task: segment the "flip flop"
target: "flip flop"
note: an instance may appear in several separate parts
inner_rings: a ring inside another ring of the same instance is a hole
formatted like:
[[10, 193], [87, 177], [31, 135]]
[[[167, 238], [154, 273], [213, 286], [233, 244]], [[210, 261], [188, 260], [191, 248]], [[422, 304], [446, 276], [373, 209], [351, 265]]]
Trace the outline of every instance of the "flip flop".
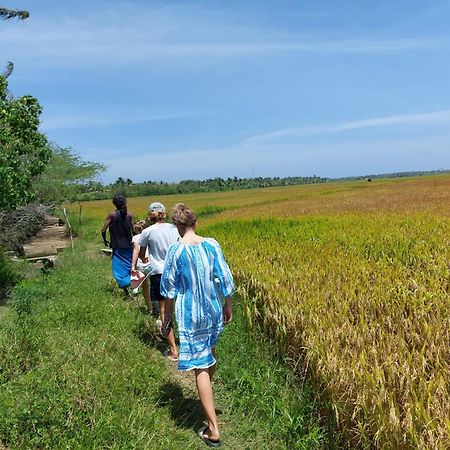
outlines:
[[167, 349], [164, 351], [164, 355], [169, 361], [174, 362], [178, 362], [179, 358], [178, 357], [174, 357], [169, 353], [170, 351], [171, 350]]
[[204, 432], [209, 429], [208, 425], [203, 425], [198, 432], [198, 434], [201, 440], [206, 443], [209, 447], [217, 448], [221, 446], [221, 440], [215, 440], [208, 438], [204, 436]]

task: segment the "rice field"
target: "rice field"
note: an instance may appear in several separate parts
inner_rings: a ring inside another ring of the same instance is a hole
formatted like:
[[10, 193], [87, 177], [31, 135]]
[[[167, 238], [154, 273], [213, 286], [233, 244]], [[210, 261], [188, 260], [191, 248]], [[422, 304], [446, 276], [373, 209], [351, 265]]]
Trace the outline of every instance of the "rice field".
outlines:
[[[158, 197], [168, 208], [180, 200], [199, 212], [199, 233], [217, 238], [222, 245], [237, 282], [249, 323], [263, 327], [281, 351], [289, 355], [299, 371], [308, 375], [331, 405], [335, 421], [349, 448], [450, 448], [450, 410], [449, 391], [450, 367], [450, 175], [404, 179], [349, 182], [216, 193]], [[90, 202], [83, 205], [83, 214], [103, 219], [112, 205], [108, 202]], [[152, 198], [129, 199], [129, 209], [142, 218]]]

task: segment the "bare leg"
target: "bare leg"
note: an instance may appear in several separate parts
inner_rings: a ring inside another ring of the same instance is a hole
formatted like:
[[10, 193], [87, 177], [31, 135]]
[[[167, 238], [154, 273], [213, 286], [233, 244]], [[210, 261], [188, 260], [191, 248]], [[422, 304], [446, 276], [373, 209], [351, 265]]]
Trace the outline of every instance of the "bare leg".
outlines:
[[[210, 379], [211, 383], [212, 382], [214, 374], [215, 374], [216, 366], [216, 364], [214, 364], [214, 365], [208, 368]], [[212, 348], [212, 352], [214, 357], [216, 357], [216, 353], [215, 348]]]
[[214, 399], [209, 371], [209, 369], [195, 369], [196, 382], [201, 404], [205, 414], [208, 424], [208, 430], [204, 432], [205, 437], [215, 440], [220, 438], [216, 413], [215, 410]]
[[143, 292], [143, 294], [149, 313], [153, 312], [152, 311], [152, 305], [150, 297], [149, 284], [148, 279], [146, 279], [142, 284]]
[[[169, 343], [170, 351], [169, 355], [174, 358], [178, 358], [178, 351], [176, 346], [174, 332], [172, 327], [167, 337], [168, 343]], [[162, 301], [158, 301], [160, 312], [161, 320], [163, 320], [165, 311], [165, 303], [163, 299]]]

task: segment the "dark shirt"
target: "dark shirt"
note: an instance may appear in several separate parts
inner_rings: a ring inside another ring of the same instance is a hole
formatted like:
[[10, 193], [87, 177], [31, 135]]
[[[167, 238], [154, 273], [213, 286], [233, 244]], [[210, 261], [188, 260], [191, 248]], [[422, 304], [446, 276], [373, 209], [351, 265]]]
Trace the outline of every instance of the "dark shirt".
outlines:
[[116, 210], [112, 215], [111, 222], [109, 226], [110, 240], [111, 244], [111, 248], [115, 249], [118, 248], [128, 248], [133, 247], [132, 238], [133, 234], [132, 217], [128, 212], [124, 221], [119, 211]]

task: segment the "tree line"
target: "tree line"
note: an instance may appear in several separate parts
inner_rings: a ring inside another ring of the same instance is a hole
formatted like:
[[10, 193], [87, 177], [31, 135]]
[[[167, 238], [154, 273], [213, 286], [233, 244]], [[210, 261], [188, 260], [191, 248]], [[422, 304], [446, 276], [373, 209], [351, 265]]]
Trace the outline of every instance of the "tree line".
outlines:
[[245, 178], [232, 177], [224, 178], [218, 177], [202, 180], [195, 180], [189, 179], [170, 183], [162, 181], [154, 181], [150, 180], [142, 182], [133, 182], [130, 178], [125, 179], [120, 177], [114, 182], [110, 184], [103, 184], [93, 181], [80, 186], [75, 200], [90, 200], [111, 198], [115, 193], [120, 192], [129, 197], [159, 195], [184, 194], [190, 193], [213, 192], [246, 189], [318, 183], [323, 183], [330, 180], [326, 178], [315, 176], [306, 177], [302, 176], [292, 177], [267, 177]]
[[150, 196], [194, 193], [226, 191], [234, 190], [310, 184], [345, 181], [356, 181], [360, 180], [369, 181], [384, 178], [395, 178], [421, 176], [448, 173], [447, 168], [428, 171], [409, 171], [337, 178], [320, 177], [315, 175], [311, 176], [269, 177], [244, 178], [232, 177], [224, 178], [218, 177], [202, 180], [194, 180], [190, 179], [177, 182], [152, 181], [136, 182], [129, 178], [119, 177], [115, 182], [108, 184], [103, 184], [98, 181], [90, 180], [86, 183], [81, 183], [71, 188], [72, 197], [66, 200], [79, 201], [99, 200], [111, 198], [116, 193], [121, 193], [129, 197]]

